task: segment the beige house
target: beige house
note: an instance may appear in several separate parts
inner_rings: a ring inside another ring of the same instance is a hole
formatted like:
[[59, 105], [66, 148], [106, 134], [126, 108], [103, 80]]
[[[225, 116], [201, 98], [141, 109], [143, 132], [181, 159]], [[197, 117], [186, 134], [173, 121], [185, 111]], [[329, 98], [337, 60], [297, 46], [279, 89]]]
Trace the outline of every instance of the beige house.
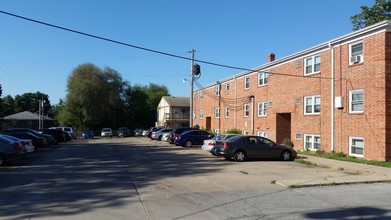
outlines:
[[163, 96], [157, 108], [157, 116], [156, 127], [169, 127], [169, 128], [189, 126], [190, 118], [190, 97], [179, 97], [167, 96]]

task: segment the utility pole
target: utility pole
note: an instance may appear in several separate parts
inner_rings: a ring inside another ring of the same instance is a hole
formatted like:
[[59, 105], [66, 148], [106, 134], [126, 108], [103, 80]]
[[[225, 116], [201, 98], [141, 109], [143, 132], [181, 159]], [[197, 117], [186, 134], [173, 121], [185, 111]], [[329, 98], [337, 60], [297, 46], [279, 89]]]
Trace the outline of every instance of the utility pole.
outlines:
[[191, 63], [191, 67], [190, 84], [190, 126], [188, 127], [193, 127], [193, 89], [194, 73], [193, 69], [194, 65], [194, 55], [195, 51], [193, 48], [190, 52], [192, 53]]

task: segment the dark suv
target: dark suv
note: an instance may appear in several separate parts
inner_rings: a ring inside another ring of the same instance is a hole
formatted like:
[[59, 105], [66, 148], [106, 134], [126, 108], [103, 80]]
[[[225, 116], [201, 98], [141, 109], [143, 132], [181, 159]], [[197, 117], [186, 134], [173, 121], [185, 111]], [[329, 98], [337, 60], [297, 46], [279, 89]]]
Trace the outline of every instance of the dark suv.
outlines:
[[199, 130], [199, 129], [192, 127], [181, 127], [179, 128], [174, 128], [170, 133], [169, 142], [170, 144], [174, 144], [175, 143], [175, 139], [177, 136], [178, 135], [186, 131], [193, 130]]

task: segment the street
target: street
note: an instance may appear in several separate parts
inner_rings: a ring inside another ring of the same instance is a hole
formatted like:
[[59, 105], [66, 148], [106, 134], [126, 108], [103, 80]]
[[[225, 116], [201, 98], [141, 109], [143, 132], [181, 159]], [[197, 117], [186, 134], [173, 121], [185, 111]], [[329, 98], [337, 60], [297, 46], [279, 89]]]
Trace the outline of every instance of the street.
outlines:
[[391, 183], [358, 184], [296, 188], [292, 189], [274, 183], [277, 178], [287, 172], [302, 169], [305, 165], [294, 162], [268, 161], [253, 161], [238, 163], [215, 157], [197, 147], [189, 149], [145, 138], [107, 138], [88, 140], [80, 140], [47, 148], [27, 156], [23, 161], [15, 162], [0, 168], [0, 219], [110, 219], [290, 219], [391, 219]]

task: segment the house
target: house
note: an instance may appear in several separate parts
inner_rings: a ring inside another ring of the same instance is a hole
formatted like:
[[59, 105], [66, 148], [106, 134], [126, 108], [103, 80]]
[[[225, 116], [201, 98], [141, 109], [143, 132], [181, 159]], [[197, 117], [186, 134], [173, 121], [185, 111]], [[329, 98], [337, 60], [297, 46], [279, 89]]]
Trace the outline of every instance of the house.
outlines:
[[369, 160], [390, 161], [391, 157], [391, 21], [384, 21], [279, 59], [275, 59], [275, 54], [269, 54], [268, 62], [255, 68], [221, 80], [194, 91], [193, 111], [195, 116], [193, 123], [208, 130], [213, 130], [217, 133], [233, 128], [242, 130], [243, 134], [252, 134], [267, 137], [280, 143], [288, 138], [293, 144], [295, 149], [331, 152], [339, 152], [352, 156]]
[[161, 99], [157, 108], [157, 113], [158, 117], [157, 118], [156, 127], [167, 127], [171, 128], [178, 127], [184, 127], [189, 126], [190, 118], [190, 97], [179, 97], [167, 96], [163, 96]]
[[[40, 122], [40, 118], [38, 114], [32, 113], [28, 111], [23, 111], [25, 112], [22, 112], [10, 115], [3, 118], [1, 126], [1, 130], [4, 130], [10, 128], [29, 128], [37, 130], [39, 129]], [[41, 117], [41, 123], [44, 122], [41, 126], [45, 128], [48, 127], [54, 126], [54, 119], [51, 118], [47, 116], [43, 116], [43, 121]]]

